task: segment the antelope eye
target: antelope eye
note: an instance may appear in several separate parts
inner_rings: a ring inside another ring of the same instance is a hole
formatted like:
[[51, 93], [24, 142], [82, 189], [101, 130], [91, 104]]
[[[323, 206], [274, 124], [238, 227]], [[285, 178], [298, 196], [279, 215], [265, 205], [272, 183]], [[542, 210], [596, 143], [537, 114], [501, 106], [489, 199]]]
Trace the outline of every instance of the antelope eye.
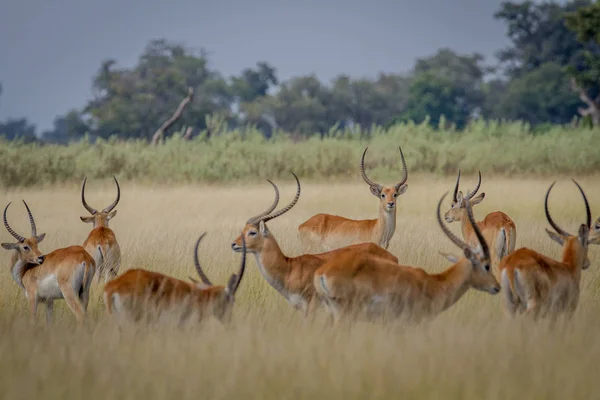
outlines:
[[25, 251], [29, 251], [30, 250], [29, 246], [23, 246], [23, 250]]
[[396, 193], [394, 193], [393, 197], [396, 198], [397, 198], [398, 194]]
[[486, 271], [490, 271], [490, 265], [488, 264], [487, 263], [484, 267]]
[[385, 194], [382, 193], [381, 196], [381, 198], [385, 198]]
[[255, 231], [251, 231], [247, 234], [250, 236], [254, 236], [258, 233]]

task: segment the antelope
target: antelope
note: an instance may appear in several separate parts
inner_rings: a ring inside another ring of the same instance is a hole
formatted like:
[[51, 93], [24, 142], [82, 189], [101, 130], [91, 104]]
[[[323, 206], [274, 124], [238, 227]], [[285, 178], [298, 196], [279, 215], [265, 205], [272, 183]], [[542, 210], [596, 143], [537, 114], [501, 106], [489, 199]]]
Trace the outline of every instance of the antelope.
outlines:
[[591, 232], [591, 238], [596, 238], [600, 239], [600, 217], [598, 217], [595, 222], [594, 225], [593, 229]]
[[475, 222], [470, 203], [466, 207], [468, 219], [479, 242], [477, 246], [470, 245], [454, 235], [441, 219], [440, 209], [442, 202], [448, 193], [445, 193], [438, 203], [437, 212], [437, 220], [445, 235], [457, 246], [462, 249], [464, 257], [447, 256], [454, 264], [441, 273], [429, 273], [420, 268], [400, 265], [364, 252], [354, 254], [344, 253], [332, 258], [314, 273], [314, 286], [321, 300], [325, 303], [334, 322], [353, 313], [365, 315], [369, 319], [389, 312], [392, 317], [403, 317], [414, 322], [433, 317], [452, 306], [471, 288], [494, 295], [500, 292], [500, 285], [490, 269], [490, 251], [484, 236]]
[[194, 252], [194, 263], [200, 281], [189, 282], [177, 279], [163, 274], [142, 269], [130, 269], [117, 278], [110, 281], [104, 287], [104, 300], [108, 315], [118, 314], [138, 322], [143, 315], [147, 320], [160, 317], [162, 313], [174, 312], [178, 308], [183, 311], [180, 322], [184, 322], [196, 311], [199, 321], [211, 315], [223, 323], [228, 323], [231, 319], [235, 295], [245, 271], [246, 261], [245, 243], [242, 241], [242, 254], [241, 263], [237, 274], [231, 274], [226, 286], [217, 286], [213, 285], [202, 269], [198, 257], [198, 248], [206, 232], [200, 236], [195, 245]]
[[[497, 279], [500, 279], [498, 268], [501, 259], [515, 249], [516, 237], [516, 225], [509, 216], [500, 211], [490, 212], [482, 221], [477, 222], [477, 226], [481, 231], [487, 243], [491, 244], [491, 264]], [[470, 245], [473, 246], [477, 244], [478, 240], [474, 230], [468, 220], [466, 207], [468, 203], [471, 207], [480, 203], [486, 197], [484, 192], [473, 198], [481, 186], [481, 172], [478, 173], [478, 182], [474, 190], [468, 196], [463, 196], [462, 191], [459, 191], [459, 186], [461, 174], [459, 169], [450, 209], [445, 214], [445, 220], [449, 223], [456, 221], [461, 222], [461, 230], [463, 239]]]
[[31, 212], [26, 202], [22, 200], [28, 213], [31, 230], [31, 237], [27, 238], [16, 233], [10, 226], [7, 219], [7, 211], [11, 203], [5, 207], [3, 217], [5, 229], [18, 241], [14, 243], [1, 243], [2, 247], [7, 250], [14, 250], [11, 260], [11, 274], [18, 285], [23, 289], [30, 308], [32, 322], [34, 323], [39, 302], [46, 304], [46, 323], [51, 324], [54, 299], [64, 299], [79, 323], [84, 321], [88, 304], [90, 287], [96, 269], [94, 260], [82, 246], [76, 245], [57, 249], [43, 256], [38, 246], [45, 238], [45, 233], [38, 235], [35, 222]]
[[379, 215], [377, 219], [355, 220], [335, 215], [325, 214], [317, 214], [298, 226], [298, 237], [306, 253], [315, 244], [319, 244], [330, 250], [358, 243], [371, 242], [375, 243], [387, 250], [396, 228], [397, 198], [406, 192], [408, 186], [406, 182], [408, 178], [406, 162], [400, 147], [399, 147], [403, 170], [403, 176], [400, 182], [391, 187], [385, 187], [369, 179], [364, 168], [364, 162], [368, 146], [363, 153], [360, 164], [360, 169], [363, 180], [369, 185], [371, 193], [379, 199]]
[[284, 254], [274, 236], [267, 226], [266, 223], [284, 214], [294, 207], [300, 197], [301, 187], [297, 176], [292, 173], [296, 181], [297, 189], [295, 196], [288, 205], [277, 211], [270, 213], [262, 213], [247, 220], [242, 232], [231, 245], [233, 251], [239, 252], [243, 250], [241, 243], [245, 241], [248, 253], [253, 254], [259, 270], [269, 285], [285, 298], [292, 307], [303, 312], [305, 317], [317, 306], [313, 281], [313, 272], [329, 259], [343, 253], [357, 254], [361, 251], [397, 264], [398, 258], [374, 243], [362, 243], [318, 254], [304, 254], [294, 257], [289, 257]]
[[117, 276], [121, 263], [121, 255], [120, 248], [113, 230], [109, 228], [109, 222], [116, 214], [118, 210], [114, 210], [120, 199], [120, 189], [119, 184], [115, 176], [113, 176], [117, 189], [117, 195], [115, 200], [108, 206], [100, 211], [88, 205], [85, 199], [85, 189], [87, 177], [84, 178], [81, 191], [81, 200], [83, 205], [91, 215], [79, 217], [83, 223], [92, 223], [93, 227], [83, 244], [83, 246], [94, 259], [96, 263], [97, 273], [97, 282], [103, 281], [105, 282]]
[[553, 221], [548, 208], [548, 198], [551, 190], [556, 182], [551, 184], [546, 194], [544, 206], [546, 217], [554, 232], [546, 228], [547, 233], [551, 239], [562, 246], [562, 256], [560, 261], [551, 258], [526, 247], [517, 249], [502, 260], [500, 266], [503, 297], [506, 311], [509, 316], [513, 317], [518, 314], [534, 318], [549, 316], [555, 317], [562, 313], [570, 315], [576, 310], [579, 301], [581, 272], [589, 267], [590, 263], [588, 256], [588, 244], [600, 244], [600, 239], [597, 235], [590, 237], [591, 217], [590, 208], [585, 193], [579, 184], [573, 179], [582, 196], [585, 204], [586, 214], [586, 223], [580, 225], [577, 236], [572, 235], [561, 228]]

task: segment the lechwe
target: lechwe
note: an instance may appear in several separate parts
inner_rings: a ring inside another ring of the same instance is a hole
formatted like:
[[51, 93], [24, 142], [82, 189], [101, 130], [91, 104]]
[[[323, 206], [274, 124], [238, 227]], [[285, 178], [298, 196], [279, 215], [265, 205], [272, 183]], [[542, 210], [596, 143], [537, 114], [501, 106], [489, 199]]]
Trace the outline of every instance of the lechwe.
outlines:
[[[516, 228], [515, 224], [509, 216], [500, 211], [490, 212], [482, 221], [477, 222], [477, 225], [484, 237], [486, 241], [491, 247], [490, 251], [491, 265], [497, 279], [501, 279], [497, 268], [501, 259], [508, 254], [514, 251], [516, 242]], [[474, 231], [468, 220], [466, 208], [467, 203], [474, 206], [480, 203], [485, 197], [485, 193], [480, 193], [478, 196], [474, 197], [481, 185], [481, 173], [478, 174], [478, 182], [475, 188], [469, 195], [465, 196], [459, 189], [460, 178], [461, 174], [459, 170], [453, 194], [451, 207], [445, 214], [445, 220], [449, 223], [456, 221], [461, 222], [461, 230], [463, 239], [471, 246], [477, 245], [478, 240]]]
[[16, 243], [2, 243], [3, 249], [14, 250], [11, 260], [11, 273], [14, 279], [23, 289], [30, 306], [31, 317], [34, 322], [39, 302], [46, 304], [46, 317], [47, 323], [51, 323], [54, 300], [64, 298], [68, 306], [80, 323], [85, 318], [89, 297], [89, 291], [95, 271], [95, 261], [82, 246], [76, 245], [57, 249], [45, 255], [39, 250], [38, 245], [45, 237], [45, 233], [38, 235], [35, 222], [27, 203], [23, 200], [27, 211], [31, 228], [31, 237], [27, 238], [16, 233], [9, 225], [7, 219], [7, 210], [11, 203], [6, 206], [3, 216], [4, 225], [7, 230], [17, 241]]
[[600, 244], [600, 239], [596, 236], [590, 236], [591, 216], [590, 208], [584, 192], [579, 184], [574, 180], [584, 200], [586, 212], [586, 222], [580, 225], [577, 236], [571, 235], [556, 224], [551, 217], [548, 207], [548, 199], [550, 191], [556, 182], [552, 183], [546, 194], [544, 207], [547, 221], [556, 232], [546, 229], [547, 234], [563, 248], [561, 261], [555, 260], [528, 248], [521, 248], [516, 250], [503, 259], [499, 266], [501, 273], [502, 290], [505, 301], [505, 307], [509, 315], [526, 314], [534, 318], [549, 316], [555, 317], [560, 313], [573, 313], [579, 303], [581, 271], [589, 267], [588, 244]]
[[443, 231], [455, 245], [462, 249], [464, 258], [448, 257], [455, 263], [442, 273], [430, 274], [420, 268], [398, 265], [388, 260], [377, 258], [365, 253], [351, 254], [343, 254], [330, 260], [314, 273], [314, 284], [319, 296], [325, 303], [334, 321], [355, 315], [369, 318], [385, 316], [402, 317], [409, 321], [416, 322], [436, 315], [455, 304], [470, 287], [496, 295], [500, 290], [500, 286], [490, 269], [490, 252], [484, 237], [476, 225], [473, 216], [471, 206], [467, 203], [467, 216], [479, 241], [478, 246], [470, 246], [452, 233], [443, 223], [440, 213], [440, 206], [447, 193], [439, 201], [437, 209], [437, 220]]
[[355, 220], [335, 215], [325, 214], [317, 214], [298, 226], [298, 237], [306, 253], [315, 248], [324, 247], [329, 250], [359, 243], [372, 242], [377, 244], [387, 250], [396, 228], [397, 202], [397, 197], [406, 192], [408, 186], [406, 182], [408, 178], [406, 162], [400, 147], [399, 147], [403, 170], [403, 176], [400, 182], [390, 187], [385, 187], [372, 181], [367, 177], [364, 167], [364, 160], [368, 147], [364, 151], [361, 159], [360, 170], [364, 181], [369, 185], [371, 193], [379, 199], [379, 215], [377, 219]]
[[289, 257], [284, 254], [274, 236], [265, 223], [287, 213], [298, 201], [301, 189], [299, 180], [296, 175], [292, 173], [297, 183], [297, 189], [295, 197], [287, 206], [273, 213], [262, 213], [248, 220], [241, 234], [232, 244], [232, 249], [237, 252], [242, 250], [242, 240], [246, 241], [247, 251], [254, 255], [259, 269], [265, 280], [295, 308], [303, 311], [305, 317], [317, 307], [313, 279], [313, 272], [328, 260], [340, 254], [347, 253], [351, 254], [366, 253], [378, 258], [387, 259], [391, 263], [397, 264], [399, 259], [381, 247], [373, 243], [362, 243], [318, 254], [304, 254], [294, 257]]
[[242, 258], [238, 273], [231, 275], [226, 286], [217, 286], [213, 285], [201, 268], [198, 257], [198, 249], [205, 232], [197, 240], [194, 250], [194, 259], [195, 267], [201, 281], [189, 282], [167, 276], [163, 274], [142, 269], [132, 269], [125, 272], [119, 277], [108, 282], [104, 288], [104, 300], [108, 314], [114, 314], [129, 320], [138, 321], [143, 318], [147, 321], [157, 320], [166, 315], [176, 315], [182, 324], [194, 314], [201, 320], [211, 315], [225, 323], [230, 322], [236, 292], [244, 273], [246, 261], [245, 243], [242, 243]]
[[117, 189], [116, 199], [108, 206], [100, 211], [89, 206], [85, 199], [85, 189], [87, 177], [84, 178], [81, 191], [81, 200], [83, 205], [91, 215], [79, 217], [85, 223], [93, 223], [93, 227], [83, 244], [83, 246], [95, 260], [97, 272], [96, 274], [98, 282], [103, 281], [105, 282], [117, 276], [121, 263], [121, 255], [120, 248], [113, 230], [109, 228], [109, 222], [116, 214], [118, 210], [114, 210], [120, 199], [120, 189], [118, 180], [113, 176]]

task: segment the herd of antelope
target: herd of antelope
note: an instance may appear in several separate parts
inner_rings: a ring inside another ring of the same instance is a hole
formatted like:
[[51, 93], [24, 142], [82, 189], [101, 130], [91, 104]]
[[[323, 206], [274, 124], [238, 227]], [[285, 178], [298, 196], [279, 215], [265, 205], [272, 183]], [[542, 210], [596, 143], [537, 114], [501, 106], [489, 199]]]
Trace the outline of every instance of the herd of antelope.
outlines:
[[[403, 153], [399, 147], [403, 170], [401, 181], [392, 186], [385, 187], [369, 179], [363, 167], [367, 148], [361, 158], [360, 171], [372, 194], [379, 199], [379, 214], [377, 219], [354, 220], [335, 215], [321, 214], [313, 216], [298, 227], [298, 238], [304, 249], [304, 254], [294, 257], [285, 256], [267, 223], [291, 210], [299, 200], [301, 189], [298, 177], [293, 173], [297, 186], [296, 194], [289, 204], [275, 212], [279, 201], [279, 189], [268, 178], [276, 197], [267, 210], [247, 220], [241, 233], [231, 245], [233, 251], [242, 253], [239, 271], [231, 275], [225, 286], [213, 285], [200, 266], [198, 249], [205, 232], [199, 237], [194, 250], [194, 263], [199, 279], [182, 280], [143, 269], [130, 269], [120, 275], [121, 251], [114, 232], [109, 227], [109, 221], [115, 217], [120, 195], [119, 182], [113, 177], [118, 191], [114, 202], [100, 211], [88, 205], [85, 198], [86, 178], [81, 188], [81, 202], [90, 215], [81, 217], [81, 221], [92, 224], [92, 229], [83, 244], [60, 248], [44, 255], [38, 248], [46, 234], [38, 234], [35, 221], [27, 203], [23, 200], [30, 223], [32, 235], [28, 238], [17, 233], [10, 227], [7, 218], [8, 202], [3, 215], [4, 227], [16, 239], [16, 243], [2, 243], [2, 247], [12, 251], [11, 275], [24, 292], [34, 321], [39, 303], [45, 304], [47, 321], [51, 322], [54, 300], [63, 299], [78, 321], [84, 322], [93, 280], [103, 285], [103, 300], [108, 314], [136, 321], [143, 317], [169, 314], [178, 306], [183, 310], [178, 319], [214, 317], [225, 323], [231, 319], [235, 295], [245, 271], [247, 253], [253, 254], [260, 272], [268, 284], [306, 317], [314, 315], [318, 307], [324, 306], [334, 321], [358, 315], [369, 318], [387, 315], [417, 321], [435, 316], [453, 305], [471, 288], [492, 294], [502, 293], [505, 309], [510, 316], [525, 315], [535, 318], [573, 313], [579, 303], [581, 271], [589, 268], [588, 245], [600, 243], [600, 218], [592, 225], [591, 211], [583, 188], [573, 180], [584, 200], [586, 219], [574, 236], [560, 228], [550, 215], [548, 198], [554, 183], [548, 188], [545, 198], [545, 216], [553, 230], [545, 229], [550, 238], [562, 246], [562, 259], [556, 260], [528, 248], [515, 249], [516, 226], [509, 216], [500, 211], [492, 212], [479, 222], [474, 219], [473, 207], [484, 199], [485, 193], [477, 194], [481, 184], [481, 173], [474, 190], [465, 194], [459, 190], [460, 175], [459, 171], [448, 211], [441, 217], [441, 208], [447, 193], [437, 203], [437, 221], [443, 232], [463, 253], [459, 256], [441, 253], [453, 264], [441, 273], [428, 273], [425, 268], [402, 265], [387, 249], [396, 229], [397, 198], [407, 191], [408, 172]], [[456, 221], [461, 223], [462, 239], [451, 232], [443, 220], [449, 223]], [[317, 246], [325, 247], [329, 251], [314, 254], [309, 250]]]

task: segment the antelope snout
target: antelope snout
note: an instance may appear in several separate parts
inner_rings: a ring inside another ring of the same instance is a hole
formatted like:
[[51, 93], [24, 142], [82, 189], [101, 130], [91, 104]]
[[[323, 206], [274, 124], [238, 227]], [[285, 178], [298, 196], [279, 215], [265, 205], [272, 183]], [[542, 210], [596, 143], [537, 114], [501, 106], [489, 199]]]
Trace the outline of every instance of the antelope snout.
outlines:
[[393, 209], [395, 207], [395, 203], [393, 202], [388, 202], [386, 206], [389, 209]]
[[242, 248], [235, 243], [234, 241], [231, 245], [232, 250], [235, 251], [240, 251], [241, 249]]
[[500, 287], [498, 286], [494, 286], [494, 287], [490, 289], [490, 293], [493, 294], [498, 294], [500, 291]]
[[45, 259], [45, 256], [43, 255], [38, 257], [37, 257], [36, 261], [38, 265], [43, 263]]

